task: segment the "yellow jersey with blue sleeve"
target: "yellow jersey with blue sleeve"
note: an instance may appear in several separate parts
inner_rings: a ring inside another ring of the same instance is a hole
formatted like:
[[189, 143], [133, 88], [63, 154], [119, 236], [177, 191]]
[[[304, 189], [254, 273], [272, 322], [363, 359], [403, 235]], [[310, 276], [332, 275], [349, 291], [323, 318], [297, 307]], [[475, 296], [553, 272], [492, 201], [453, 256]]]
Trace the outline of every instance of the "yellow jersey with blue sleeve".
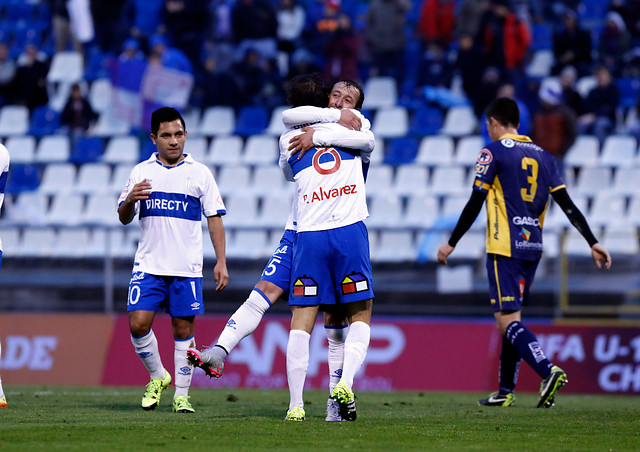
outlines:
[[530, 138], [522, 135], [506, 134], [497, 141], [490, 143], [480, 152], [475, 166], [476, 174], [473, 189], [486, 193], [487, 223], [487, 253], [527, 260], [539, 260], [542, 253], [542, 229], [550, 193], [565, 187], [563, 179], [552, 156], [547, 152], [532, 142]]

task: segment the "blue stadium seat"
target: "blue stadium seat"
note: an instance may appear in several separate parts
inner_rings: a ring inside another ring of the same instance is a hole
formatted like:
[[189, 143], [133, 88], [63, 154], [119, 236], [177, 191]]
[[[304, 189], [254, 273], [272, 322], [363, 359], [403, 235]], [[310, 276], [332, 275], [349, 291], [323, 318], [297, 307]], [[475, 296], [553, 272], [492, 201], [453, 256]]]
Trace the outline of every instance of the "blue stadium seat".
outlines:
[[92, 51], [88, 57], [84, 77], [85, 80], [90, 82], [99, 79], [107, 79], [110, 77], [109, 68], [109, 60], [113, 56], [108, 54], [97, 51]]
[[142, 141], [142, 145], [140, 151], [140, 155], [139, 162], [144, 161], [150, 158], [152, 154], [156, 152], [156, 147], [150, 139], [146, 139]]
[[39, 185], [39, 169], [37, 165], [29, 164], [23, 165], [14, 165], [10, 167], [6, 188], [6, 193], [11, 194], [18, 194], [23, 192], [36, 191]]
[[420, 137], [437, 134], [443, 125], [443, 113], [438, 107], [430, 106], [424, 106], [417, 109], [410, 118], [409, 135], [416, 137]]
[[75, 143], [71, 154], [69, 160], [74, 163], [84, 163], [97, 162], [101, 160], [104, 148], [104, 143], [102, 139], [98, 137], [83, 137], [78, 139]]
[[418, 146], [416, 139], [403, 137], [404, 138], [395, 138], [388, 141], [385, 154], [384, 163], [389, 165], [396, 166], [413, 162], [417, 154]]
[[623, 77], [618, 79], [617, 80], [617, 85], [620, 92], [620, 103], [622, 107], [627, 108], [631, 108], [635, 106], [637, 101], [640, 94], [640, 80], [636, 77]]
[[31, 116], [29, 131], [29, 134], [40, 137], [42, 136], [55, 134], [60, 127], [60, 114], [54, 110], [45, 106], [35, 108]]
[[34, 13], [36, 8], [35, 4], [28, 2], [20, 1], [18, 2], [11, 2], [8, 6], [6, 12], [6, 20], [11, 22], [26, 21], [32, 21], [35, 15]]
[[257, 134], [262, 134], [267, 128], [269, 121], [269, 113], [265, 107], [259, 106], [247, 106], [240, 109], [236, 123], [235, 134], [246, 136]]
[[551, 24], [545, 23], [534, 23], [532, 26], [532, 38], [531, 45], [530, 49], [533, 51], [547, 49], [552, 49], [553, 45], [553, 28]]

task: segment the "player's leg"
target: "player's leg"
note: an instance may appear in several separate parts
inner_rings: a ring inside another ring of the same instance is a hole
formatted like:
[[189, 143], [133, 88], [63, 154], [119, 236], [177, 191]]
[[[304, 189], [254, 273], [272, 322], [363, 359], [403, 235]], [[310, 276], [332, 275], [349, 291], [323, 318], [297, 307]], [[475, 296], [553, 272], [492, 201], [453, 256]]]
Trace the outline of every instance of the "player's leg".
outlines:
[[326, 421], [341, 421], [342, 419], [339, 413], [339, 405], [331, 396], [333, 390], [341, 378], [344, 359], [344, 346], [345, 340], [348, 330], [348, 324], [346, 324], [346, 316], [342, 309], [332, 309], [328, 311], [324, 310], [324, 319], [325, 331], [328, 341], [328, 357], [329, 379], [329, 397], [327, 401]]
[[169, 287], [169, 312], [172, 318], [172, 327], [174, 339], [174, 361], [176, 390], [174, 394], [173, 405], [174, 412], [183, 413], [191, 413], [195, 411], [189, 401], [188, 393], [192, 378], [193, 368], [189, 363], [187, 357], [187, 350], [195, 347], [195, 316], [204, 313], [202, 290], [202, 278], [173, 277]]
[[265, 313], [289, 287], [291, 267], [292, 243], [296, 232], [287, 230], [282, 237], [279, 245], [264, 269], [261, 279], [254, 287], [249, 296], [230, 318], [214, 346], [200, 351], [194, 349], [188, 351], [189, 359], [192, 364], [203, 369], [208, 376], [218, 378], [222, 375], [225, 361], [231, 351], [242, 339], [255, 331]]
[[288, 385], [290, 394], [290, 403], [286, 418], [288, 420], [299, 421], [304, 420], [305, 415], [304, 410], [303, 392], [309, 361], [309, 348], [310, 336], [314, 326], [318, 311], [318, 305], [313, 306], [292, 306], [292, 316], [291, 327], [286, 355], [286, 364]]
[[[6, 395], [5, 397], [4, 391], [2, 385], [2, 380], [0, 375], [0, 408], [7, 408]], [[1, 262], [2, 253], [0, 250], [0, 264]], [[0, 360], [1, 358], [1, 342], [0, 344]]]

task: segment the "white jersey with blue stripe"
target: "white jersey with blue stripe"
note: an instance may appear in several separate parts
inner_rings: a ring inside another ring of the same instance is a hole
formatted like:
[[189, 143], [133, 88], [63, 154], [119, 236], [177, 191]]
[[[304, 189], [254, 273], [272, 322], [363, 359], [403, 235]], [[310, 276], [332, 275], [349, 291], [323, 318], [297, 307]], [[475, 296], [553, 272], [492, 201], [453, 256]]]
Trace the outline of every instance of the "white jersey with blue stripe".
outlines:
[[[348, 152], [339, 147], [318, 147], [310, 149], [298, 161], [298, 155], [291, 156], [288, 150], [289, 140], [301, 131], [288, 129], [280, 138], [280, 165], [286, 178], [295, 180], [296, 184], [295, 212], [298, 232], [313, 231], [332, 229], [353, 224], [368, 217], [362, 159], [357, 151]], [[318, 132], [331, 130], [338, 133], [352, 132], [337, 124], [320, 123], [312, 126]], [[375, 141], [369, 131], [372, 150]]]
[[136, 165], [132, 171], [126, 186], [119, 198], [118, 205], [124, 202], [131, 188], [136, 184], [146, 180], [151, 184], [152, 192], [148, 199], [137, 202], [135, 208], [139, 218], [141, 235], [134, 261], [134, 271], [138, 271], [158, 275], [192, 277], [202, 277], [203, 256], [202, 245], [202, 216], [224, 215], [226, 210], [214, 178], [208, 167], [193, 160], [190, 155], [185, 154], [185, 159], [174, 167], [164, 167], [155, 154], [147, 160]]
[[[0, 208], [2, 207], [4, 199], [5, 193], [6, 184], [8, 177], [8, 175], [10, 160], [9, 152], [4, 145], [0, 144]], [[0, 251], [3, 250], [2, 246], [2, 242], [0, 238]]]

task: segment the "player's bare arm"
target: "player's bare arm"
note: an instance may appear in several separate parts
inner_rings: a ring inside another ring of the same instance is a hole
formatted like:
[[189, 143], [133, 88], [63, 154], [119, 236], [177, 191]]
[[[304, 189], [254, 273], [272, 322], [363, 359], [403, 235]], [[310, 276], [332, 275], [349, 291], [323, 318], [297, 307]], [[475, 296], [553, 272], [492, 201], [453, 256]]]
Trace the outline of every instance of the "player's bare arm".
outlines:
[[119, 218], [122, 224], [129, 224], [135, 218], [135, 202], [148, 199], [151, 192], [151, 183], [144, 181], [134, 185], [123, 203], [119, 206], [118, 210]]
[[214, 275], [216, 286], [216, 291], [220, 291], [227, 287], [229, 277], [226, 262], [226, 257], [225, 250], [226, 246], [224, 226], [220, 215], [216, 215], [207, 218], [209, 233], [215, 252], [217, 261], [214, 270]]

